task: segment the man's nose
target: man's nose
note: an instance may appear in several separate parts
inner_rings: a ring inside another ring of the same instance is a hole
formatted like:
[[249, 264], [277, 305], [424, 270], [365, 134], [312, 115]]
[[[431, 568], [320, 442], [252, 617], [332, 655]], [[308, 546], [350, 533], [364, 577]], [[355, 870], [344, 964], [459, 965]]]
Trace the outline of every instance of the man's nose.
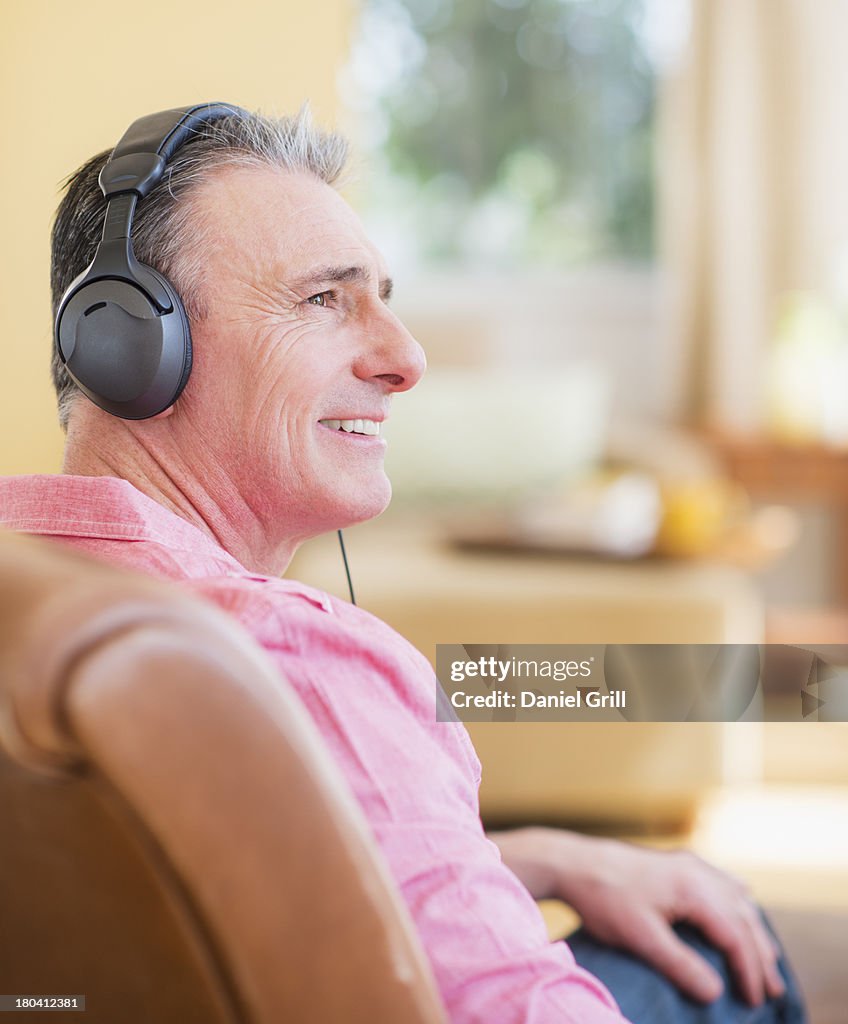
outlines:
[[426, 368], [426, 358], [422, 347], [396, 316], [390, 314], [388, 321], [384, 321], [378, 334], [367, 343], [355, 367], [356, 374], [362, 379], [375, 379], [385, 382], [393, 393], [410, 390], [422, 377]]

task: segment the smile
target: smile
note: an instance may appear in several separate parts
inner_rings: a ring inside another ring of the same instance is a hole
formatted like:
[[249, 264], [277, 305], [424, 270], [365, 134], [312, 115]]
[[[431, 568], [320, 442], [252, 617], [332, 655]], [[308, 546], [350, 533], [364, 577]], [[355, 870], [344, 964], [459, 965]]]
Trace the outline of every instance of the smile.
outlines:
[[346, 420], [330, 419], [319, 420], [320, 424], [332, 430], [343, 431], [347, 433], [360, 434], [368, 436], [380, 436], [380, 422], [367, 419]]

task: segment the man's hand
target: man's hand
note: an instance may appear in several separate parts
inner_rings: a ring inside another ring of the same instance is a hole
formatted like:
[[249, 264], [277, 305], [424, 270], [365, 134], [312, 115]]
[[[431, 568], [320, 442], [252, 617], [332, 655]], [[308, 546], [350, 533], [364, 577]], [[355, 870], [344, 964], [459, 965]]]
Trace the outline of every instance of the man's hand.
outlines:
[[724, 952], [748, 1002], [757, 1006], [767, 997], [779, 996], [785, 990], [777, 965], [777, 952], [744, 883], [685, 851], [662, 852], [609, 840], [596, 839], [554, 829], [530, 828], [490, 835], [500, 848], [504, 861], [526, 885], [535, 899], [558, 897], [577, 910], [587, 931], [600, 941], [641, 956], [693, 998], [711, 1003], [722, 992], [722, 981], [710, 965], [677, 937], [671, 925], [682, 920], [697, 926], [714, 945]]

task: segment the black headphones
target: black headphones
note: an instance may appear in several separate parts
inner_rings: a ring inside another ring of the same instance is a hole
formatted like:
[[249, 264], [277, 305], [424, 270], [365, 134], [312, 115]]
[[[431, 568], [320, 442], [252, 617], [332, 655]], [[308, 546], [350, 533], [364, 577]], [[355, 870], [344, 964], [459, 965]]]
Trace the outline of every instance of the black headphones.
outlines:
[[77, 386], [97, 406], [118, 417], [135, 420], [153, 417], [171, 406], [183, 391], [191, 372], [192, 350], [189, 323], [178, 293], [165, 277], [135, 259], [132, 242], [132, 221], [138, 201], [145, 198], [162, 177], [169, 161], [197, 128], [226, 116], [245, 114], [240, 108], [225, 104], [208, 103], [150, 114], [134, 122], [122, 137], [99, 175], [99, 186], [108, 201], [102, 238], [91, 265], [66, 289], [57, 312], [54, 334], [58, 353]]

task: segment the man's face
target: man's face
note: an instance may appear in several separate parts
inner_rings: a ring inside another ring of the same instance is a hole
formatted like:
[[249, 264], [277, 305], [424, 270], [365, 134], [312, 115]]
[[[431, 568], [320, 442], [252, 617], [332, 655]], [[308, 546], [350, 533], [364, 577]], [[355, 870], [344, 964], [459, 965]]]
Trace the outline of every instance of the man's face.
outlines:
[[222, 169], [200, 190], [196, 218], [204, 239], [200, 292], [208, 314], [193, 329], [195, 357], [191, 381], [175, 411], [174, 428], [191, 431], [203, 471], [225, 500], [230, 486], [264, 527], [299, 539], [374, 516], [385, 508], [392, 492], [383, 467], [385, 443], [380, 434], [395, 392], [408, 390], [420, 379], [425, 367], [424, 353], [386, 304], [390, 285], [383, 262], [351, 208], [332, 188], [306, 174], [244, 167]]

